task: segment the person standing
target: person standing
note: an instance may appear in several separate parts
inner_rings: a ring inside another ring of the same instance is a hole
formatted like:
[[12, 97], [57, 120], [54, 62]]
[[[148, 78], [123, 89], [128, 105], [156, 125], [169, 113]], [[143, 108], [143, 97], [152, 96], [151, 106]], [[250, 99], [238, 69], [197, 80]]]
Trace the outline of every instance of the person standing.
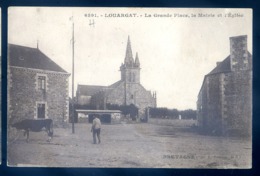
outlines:
[[98, 143], [101, 143], [100, 135], [101, 129], [101, 122], [98, 116], [94, 116], [93, 122], [92, 125], [91, 131], [93, 134], [93, 143], [96, 144], [96, 135], [98, 139]]

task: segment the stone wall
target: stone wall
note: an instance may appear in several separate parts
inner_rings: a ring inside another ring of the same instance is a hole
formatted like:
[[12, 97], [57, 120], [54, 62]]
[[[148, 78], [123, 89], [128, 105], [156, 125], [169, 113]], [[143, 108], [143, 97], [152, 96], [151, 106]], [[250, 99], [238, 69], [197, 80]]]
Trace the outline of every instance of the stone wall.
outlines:
[[132, 82], [136, 83], [140, 83], [140, 68], [132, 68], [130, 69], [126, 69], [124, 70], [125, 74], [124, 72], [124, 77], [120, 79], [122, 80], [126, 80], [124, 79], [126, 78], [127, 83]]
[[224, 95], [223, 108], [224, 106], [223, 113], [223, 121], [224, 133], [237, 133], [243, 135], [251, 135], [252, 111], [252, 71], [246, 70], [248, 71], [233, 72], [225, 75], [224, 82], [223, 81], [224, 92], [223, 90]]
[[[239, 36], [235, 37], [230, 37], [230, 70], [223, 72], [220, 71], [214, 74], [206, 75], [202, 86], [198, 96], [197, 107], [198, 124], [201, 129], [211, 134], [243, 135], [250, 136], [252, 129], [252, 59], [251, 55], [247, 50], [247, 36]], [[227, 63], [219, 63], [223, 65]]]
[[208, 106], [207, 101], [207, 89], [208, 91], [207, 85], [208, 87], [207, 80], [207, 79], [206, 76], [202, 86], [198, 96], [197, 105], [197, 117], [198, 125], [201, 130], [205, 130], [206, 132], [207, 122], [207, 118], [204, 117], [207, 117], [207, 104]]
[[109, 95], [107, 95], [107, 103], [120, 105], [124, 105], [125, 101], [125, 83], [124, 81], [122, 82], [114, 89], [109, 92]]
[[199, 118], [199, 125], [204, 128], [205, 131], [212, 134], [217, 134], [221, 133], [222, 129], [222, 108], [221, 103], [222, 99], [221, 94], [221, 78], [220, 74], [214, 74], [216, 75], [211, 75], [206, 77], [202, 88], [200, 94], [200, 100], [198, 106], [200, 108], [198, 116]]
[[[133, 104], [139, 108], [139, 115], [143, 116], [145, 111], [145, 108], [149, 106], [151, 107], [155, 107], [156, 106], [156, 102], [155, 98], [152, 97], [151, 92], [145, 90], [141, 84], [135, 83], [129, 83], [131, 84], [126, 84], [126, 105], [128, 105]], [[108, 103], [115, 104], [123, 105], [125, 102], [125, 86], [123, 81], [119, 86], [110, 93], [107, 100]]]
[[[147, 107], [156, 107], [156, 100], [152, 95], [150, 91], [146, 91], [141, 84], [135, 83], [127, 83], [125, 89], [125, 84], [126, 83], [122, 82], [114, 89], [108, 90], [106, 93], [102, 91], [92, 97], [92, 105], [96, 105], [103, 108], [104, 102], [112, 104], [123, 105], [125, 104], [125, 91], [126, 93], [126, 105], [128, 105], [133, 104], [139, 108], [139, 115], [143, 116], [145, 111], [146, 106]], [[106, 96], [106, 100], [104, 99]]]
[[252, 126], [252, 71], [246, 69], [246, 71], [223, 73], [216, 74], [206, 76], [205, 81], [198, 96], [197, 107], [198, 124], [201, 129], [210, 134], [242, 135], [246, 135], [247, 136], [251, 134]]
[[[69, 74], [57, 73], [24, 68], [13, 67], [9, 67], [8, 84], [8, 115], [9, 119], [13, 122], [18, 121], [21, 119], [30, 118], [30, 119], [37, 118], [37, 103], [44, 103], [46, 109], [45, 114], [45, 118], [50, 118], [54, 120], [54, 125], [68, 120], [69, 108], [68, 84], [68, 80]], [[46, 91], [39, 90], [37, 87], [37, 75], [46, 75]]]
[[247, 70], [249, 66], [248, 56], [247, 45], [247, 36], [238, 36], [236, 37], [230, 37], [230, 51], [231, 65], [231, 69], [232, 71]]

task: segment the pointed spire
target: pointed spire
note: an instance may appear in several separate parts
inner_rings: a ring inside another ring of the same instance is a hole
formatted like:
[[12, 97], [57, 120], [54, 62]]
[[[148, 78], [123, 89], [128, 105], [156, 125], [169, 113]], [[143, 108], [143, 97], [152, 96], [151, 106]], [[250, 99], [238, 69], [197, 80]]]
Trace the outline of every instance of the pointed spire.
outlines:
[[136, 53], [135, 62], [135, 66], [139, 67], [140, 65], [139, 57], [138, 56], [138, 52]]
[[126, 50], [126, 54], [124, 63], [127, 65], [132, 65], [134, 61], [133, 59], [131, 46], [130, 37], [128, 36], [127, 46]]

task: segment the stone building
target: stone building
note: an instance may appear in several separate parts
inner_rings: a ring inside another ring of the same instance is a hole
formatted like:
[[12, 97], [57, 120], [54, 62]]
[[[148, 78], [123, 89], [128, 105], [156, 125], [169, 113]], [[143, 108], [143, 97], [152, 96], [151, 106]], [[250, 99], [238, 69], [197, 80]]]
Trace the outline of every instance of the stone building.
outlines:
[[55, 125], [68, 120], [69, 110], [69, 96], [68, 92], [69, 86], [69, 78], [70, 74], [65, 71], [37, 48], [33, 48], [11, 44], [9, 44], [8, 49], [8, 115], [10, 123], [26, 118], [35, 119], [49, 118], [53, 119]]
[[134, 104], [139, 110], [139, 117], [144, 116], [146, 107], [156, 107], [156, 92], [151, 93], [151, 91], [147, 91], [142, 85], [140, 81], [140, 63], [139, 58], [137, 52], [135, 58], [133, 58], [130, 40], [128, 36], [128, 38], [124, 63], [121, 64], [120, 69], [121, 75], [121, 79], [109, 86], [104, 86], [82, 85], [78, 85], [77, 90], [76, 96], [78, 104], [83, 105], [91, 105], [97, 109], [106, 109], [106, 104], [119, 105], [129, 105]]
[[217, 62], [217, 66], [209, 73], [205, 75], [203, 83], [198, 95], [197, 106], [198, 125], [203, 131], [211, 134], [228, 135], [251, 135], [252, 121], [252, 56], [247, 49], [247, 36], [243, 35], [243, 36], [230, 37], [230, 55], [221, 62]]

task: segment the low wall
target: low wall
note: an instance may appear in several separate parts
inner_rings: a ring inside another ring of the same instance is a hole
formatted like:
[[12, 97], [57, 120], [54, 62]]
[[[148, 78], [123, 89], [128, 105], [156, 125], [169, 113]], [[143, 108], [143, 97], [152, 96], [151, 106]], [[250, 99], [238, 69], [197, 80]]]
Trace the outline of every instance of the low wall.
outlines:
[[148, 123], [162, 125], [166, 125], [180, 127], [187, 127], [196, 126], [197, 124], [197, 120], [189, 119], [181, 119], [183, 120], [175, 119], [159, 119], [149, 118]]

